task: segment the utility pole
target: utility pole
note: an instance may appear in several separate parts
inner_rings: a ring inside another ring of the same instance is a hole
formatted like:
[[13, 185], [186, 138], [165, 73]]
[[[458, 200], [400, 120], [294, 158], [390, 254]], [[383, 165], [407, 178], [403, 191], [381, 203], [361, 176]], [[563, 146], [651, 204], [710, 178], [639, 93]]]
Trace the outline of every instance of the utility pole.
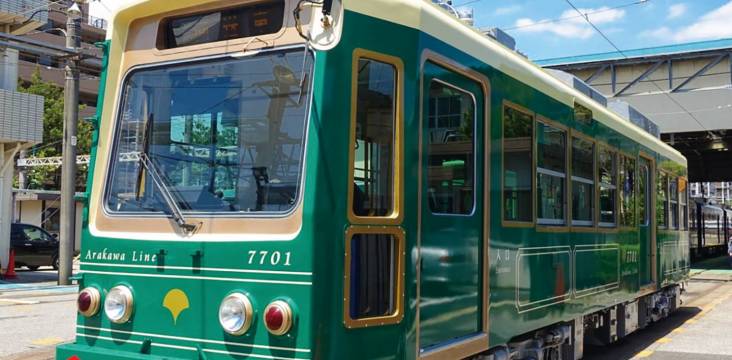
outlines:
[[[70, 285], [73, 267], [74, 246], [76, 235], [76, 203], [74, 198], [76, 186], [76, 157], [79, 90], [79, 55], [73, 55], [67, 58], [65, 69], [65, 75], [63, 133], [61, 184], [60, 235], [58, 285]], [[80, 46], [81, 11], [75, 1], [67, 11], [66, 34], [66, 47], [71, 50], [78, 51]]]

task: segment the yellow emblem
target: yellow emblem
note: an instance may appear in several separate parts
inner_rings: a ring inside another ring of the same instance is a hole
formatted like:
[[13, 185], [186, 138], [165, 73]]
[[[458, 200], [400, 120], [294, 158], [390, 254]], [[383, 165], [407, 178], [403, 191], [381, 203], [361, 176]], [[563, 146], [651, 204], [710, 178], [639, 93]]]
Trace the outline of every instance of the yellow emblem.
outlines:
[[189, 307], [189, 301], [187, 296], [182, 290], [178, 289], [173, 289], [168, 292], [164, 298], [162, 305], [170, 311], [172, 316], [173, 316], [174, 324], [177, 322], [177, 319], [181, 312]]

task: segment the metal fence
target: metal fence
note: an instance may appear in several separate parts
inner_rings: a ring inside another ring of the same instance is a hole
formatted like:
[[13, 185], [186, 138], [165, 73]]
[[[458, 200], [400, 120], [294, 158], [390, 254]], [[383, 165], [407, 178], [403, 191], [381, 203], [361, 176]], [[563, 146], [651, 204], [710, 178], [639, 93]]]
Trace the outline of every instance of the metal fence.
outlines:
[[108, 26], [108, 22], [106, 19], [94, 17], [95, 16], [89, 16], [88, 19], [88, 24], [91, 26], [105, 30], [107, 30]]

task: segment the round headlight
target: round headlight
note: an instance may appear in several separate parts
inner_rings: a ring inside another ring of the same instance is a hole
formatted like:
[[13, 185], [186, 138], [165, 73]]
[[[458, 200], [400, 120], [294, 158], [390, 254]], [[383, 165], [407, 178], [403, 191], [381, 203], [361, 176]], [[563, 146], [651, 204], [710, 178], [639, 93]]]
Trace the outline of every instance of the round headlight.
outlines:
[[251, 302], [247, 296], [241, 293], [232, 293], [224, 298], [220, 305], [218, 315], [220, 324], [226, 333], [233, 335], [242, 335], [248, 330], [251, 325], [253, 317], [253, 308]]
[[120, 285], [113, 287], [105, 297], [104, 306], [104, 310], [106, 315], [109, 319], [111, 321], [118, 324], [127, 322], [132, 314], [133, 306], [133, 298], [131, 290], [127, 287], [123, 285]]
[[93, 287], [87, 287], [80, 291], [77, 300], [77, 304], [78, 312], [82, 315], [86, 317], [90, 317], [94, 315], [98, 312], [100, 303], [101, 296], [99, 291]]

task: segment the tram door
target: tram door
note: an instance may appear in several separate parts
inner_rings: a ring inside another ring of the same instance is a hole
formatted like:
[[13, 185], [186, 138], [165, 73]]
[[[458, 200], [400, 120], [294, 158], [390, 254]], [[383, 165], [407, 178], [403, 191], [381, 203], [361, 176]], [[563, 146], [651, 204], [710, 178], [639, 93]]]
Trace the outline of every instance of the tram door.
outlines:
[[424, 66], [422, 136], [422, 166], [419, 298], [419, 345], [422, 355], [439, 352], [442, 346], [449, 343], [453, 348], [462, 341], [469, 344], [482, 334], [487, 314], [487, 295], [484, 291], [484, 248], [483, 231], [484, 191], [482, 186], [484, 174], [483, 155], [485, 151], [483, 138], [484, 128], [484, 94], [480, 84], [428, 61]]
[[653, 206], [652, 195], [656, 193], [652, 186], [655, 182], [651, 178], [651, 174], [654, 174], [652, 161], [641, 156], [639, 163], [638, 183], [639, 197], [640, 224], [639, 228], [640, 242], [640, 287], [651, 285], [654, 281], [655, 245], [655, 226], [653, 226]]

